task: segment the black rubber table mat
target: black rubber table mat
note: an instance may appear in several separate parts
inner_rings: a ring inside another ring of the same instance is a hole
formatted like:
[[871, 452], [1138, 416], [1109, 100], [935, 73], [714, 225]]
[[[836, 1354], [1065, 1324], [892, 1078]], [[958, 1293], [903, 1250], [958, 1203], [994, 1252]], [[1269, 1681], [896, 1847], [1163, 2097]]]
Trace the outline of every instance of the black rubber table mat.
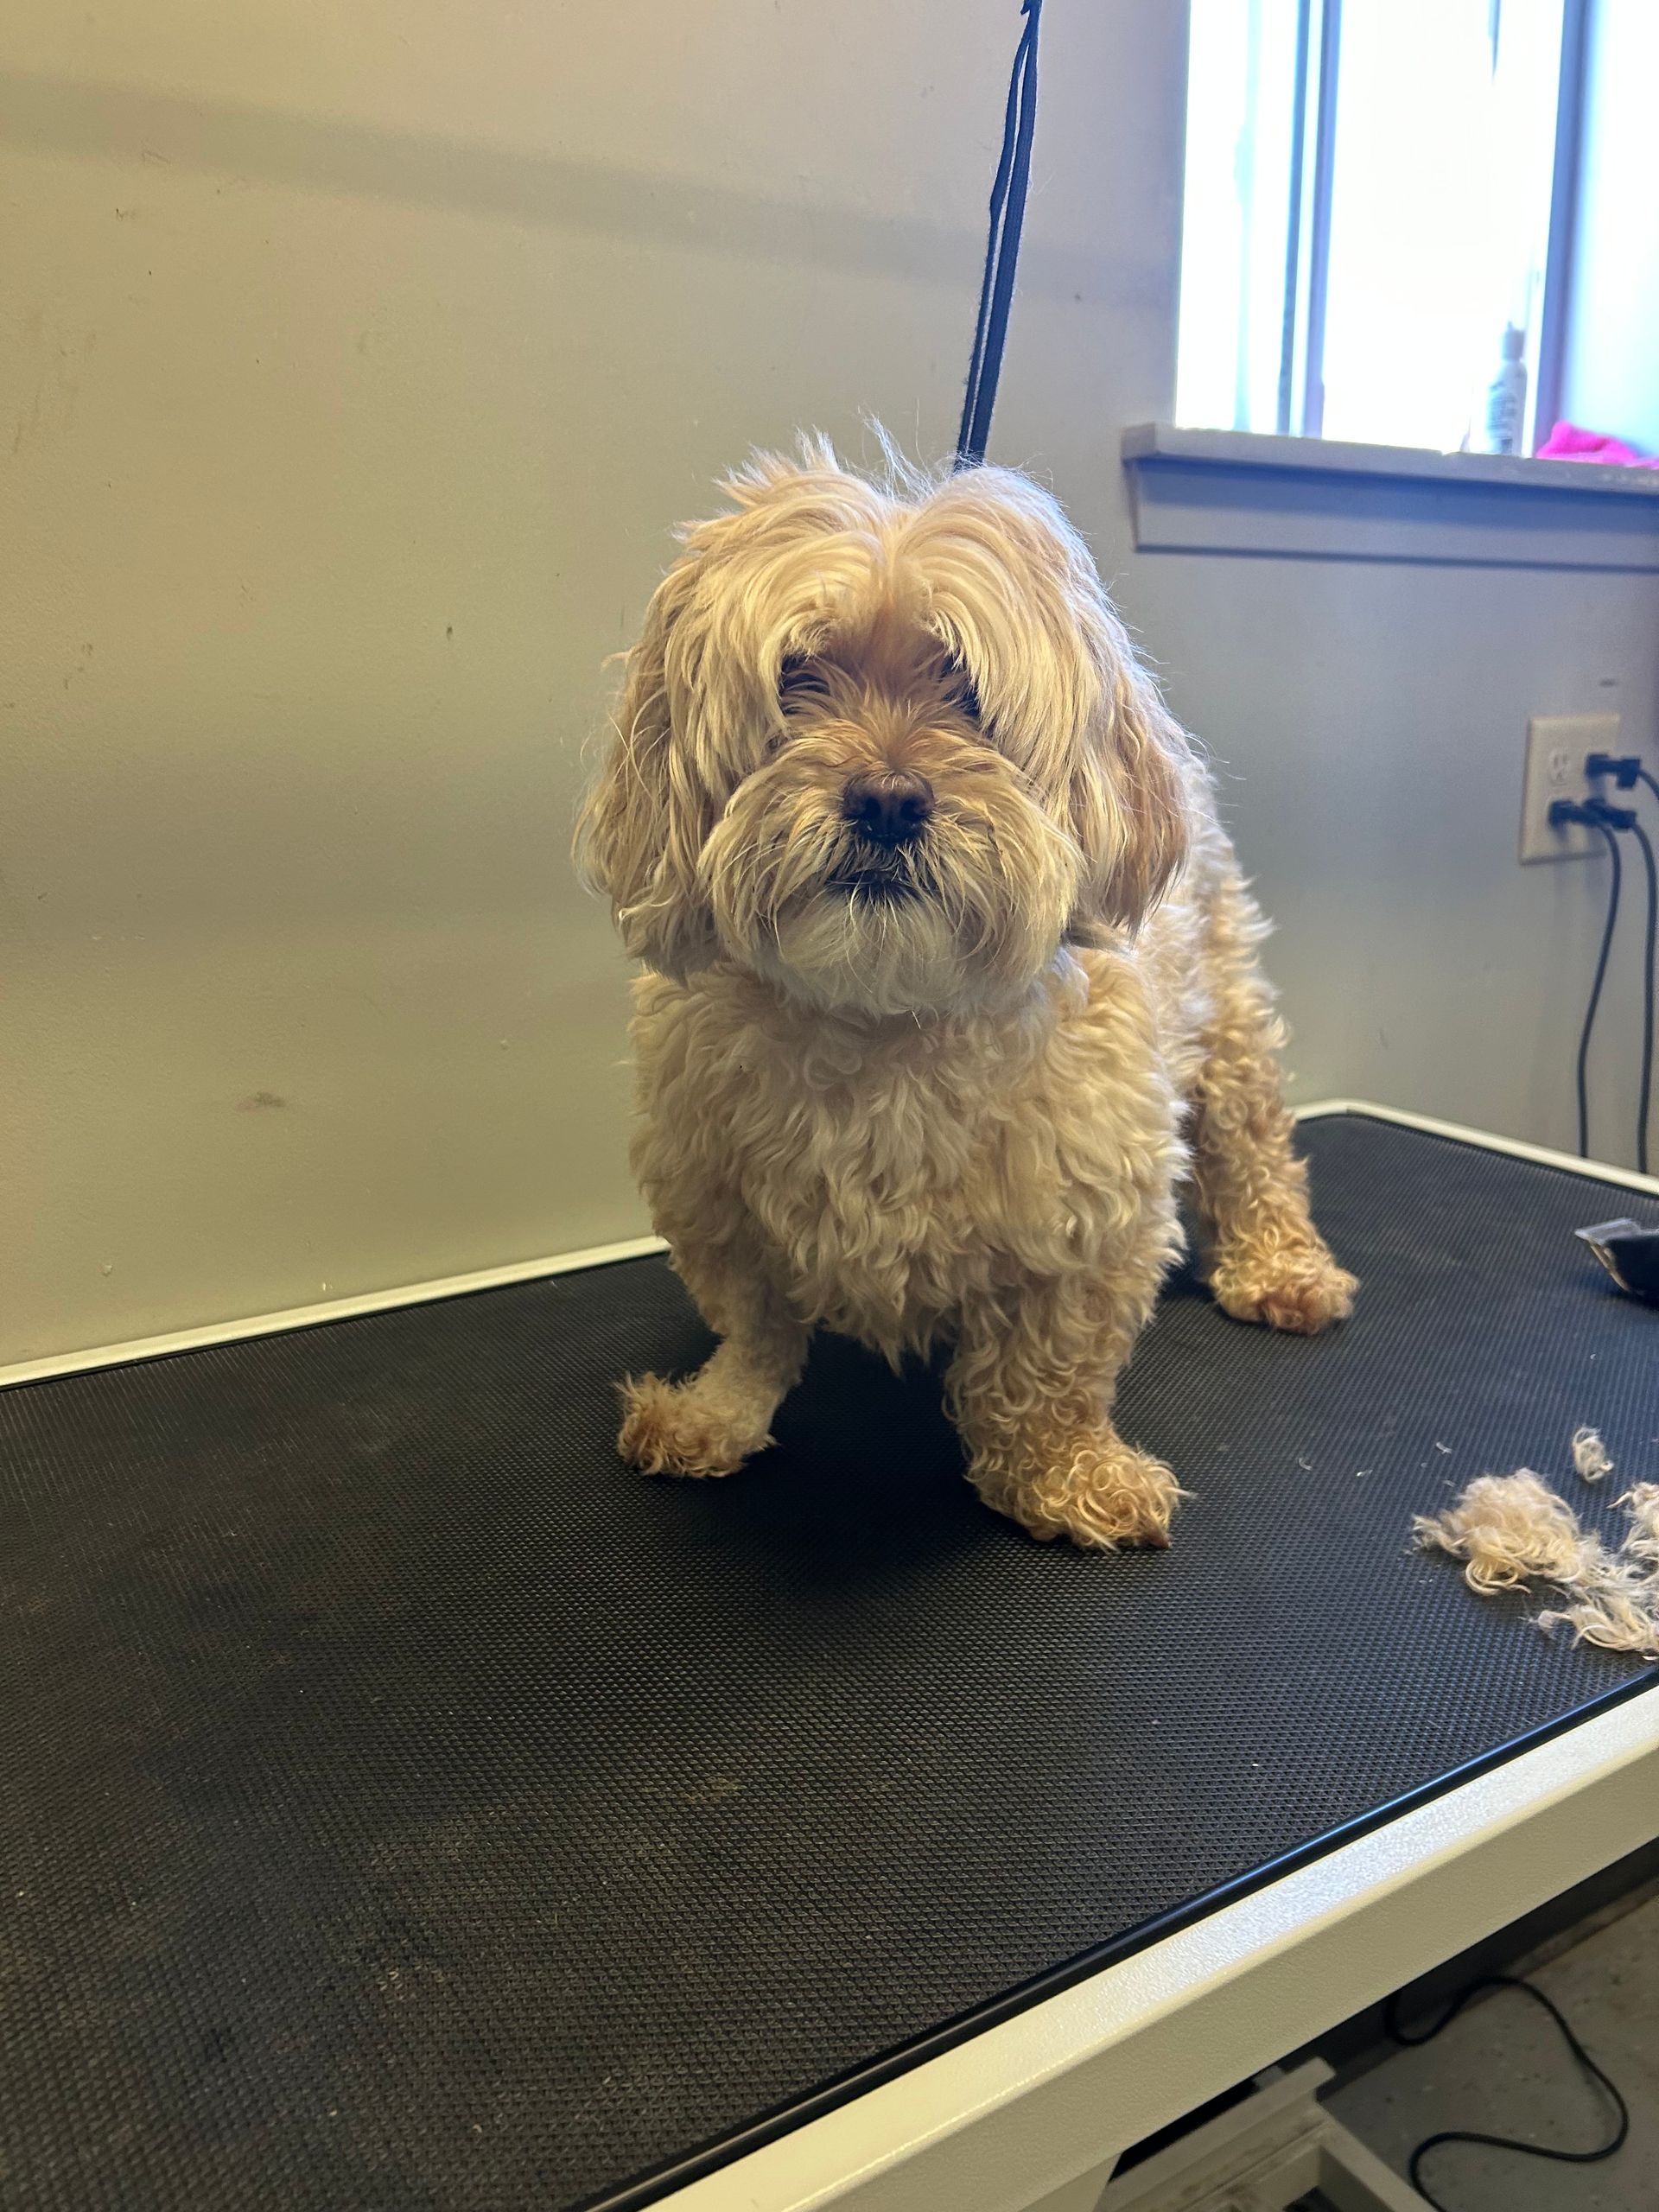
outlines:
[[[1189, 1280], [1174, 1281], [1122, 1394], [1125, 1432], [1168, 1456], [1192, 1491], [1170, 1553], [1101, 1557], [1033, 1543], [971, 1497], [932, 1381], [825, 1341], [766, 1459], [719, 1484], [645, 1483], [613, 1459], [614, 1375], [693, 1365], [707, 1339], [666, 1267], [652, 1260], [0, 1393], [3, 1529], [3, 2202], [32, 2208], [551, 2208], [638, 2202], [787, 2115], [1123, 1952], [1264, 1870], [1651, 1679], [1630, 1661], [1544, 1637], [1522, 1601], [1479, 1602], [1451, 1563], [1408, 1551], [1408, 1520], [1478, 1471], [1535, 1465], [1605, 1526], [1622, 1483], [1659, 1473], [1659, 1313], [1620, 1298], [1569, 1230], [1614, 1211], [1659, 1220], [1659, 1206], [1595, 1182], [1358, 1116], [1307, 1127], [1319, 1217], [1365, 1285], [1353, 1323], [1312, 1343], [1230, 1324]], [[1620, 1474], [1592, 1491], [1566, 1471], [1568, 1433], [1584, 1421], [1602, 1428]]]

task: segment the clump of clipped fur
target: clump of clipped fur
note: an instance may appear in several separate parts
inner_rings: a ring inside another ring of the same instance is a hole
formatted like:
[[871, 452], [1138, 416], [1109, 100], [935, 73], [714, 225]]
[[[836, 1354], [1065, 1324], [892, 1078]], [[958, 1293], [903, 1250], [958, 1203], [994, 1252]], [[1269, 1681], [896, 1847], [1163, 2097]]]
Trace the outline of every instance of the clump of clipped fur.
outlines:
[[1614, 1470], [1614, 1464], [1599, 1432], [1592, 1427], [1586, 1426], [1577, 1429], [1571, 1439], [1570, 1450], [1575, 1471], [1586, 1481], [1599, 1480]]
[[1484, 1475], [1470, 1484], [1453, 1504], [1439, 1515], [1415, 1516], [1412, 1531], [1420, 1546], [1445, 1551], [1464, 1561], [1465, 1579], [1478, 1593], [1486, 1596], [1542, 1582], [1554, 1586], [1569, 1602], [1539, 1617], [1539, 1626], [1567, 1625], [1579, 1641], [1659, 1659], [1659, 1483], [1638, 1485], [1618, 1501], [1630, 1515], [1630, 1528], [1618, 1552], [1583, 1529], [1569, 1506], [1530, 1469], [1521, 1469], [1508, 1476]]

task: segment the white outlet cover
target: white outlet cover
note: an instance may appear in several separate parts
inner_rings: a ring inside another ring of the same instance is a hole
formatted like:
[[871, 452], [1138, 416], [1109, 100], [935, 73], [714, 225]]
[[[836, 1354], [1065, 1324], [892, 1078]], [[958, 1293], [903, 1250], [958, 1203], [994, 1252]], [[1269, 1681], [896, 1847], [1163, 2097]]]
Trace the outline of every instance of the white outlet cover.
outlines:
[[1617, 804], [1622, 798], [1607, 779], [1594, 786], [1583, 776], [1582, 765], [1587, 753], [1596, 751], [1619, 753], [1620, 716], [1617, 714], [1534, 716], [1529, 721], [1519, 855], [1522, 863], [1592, 856], [1605, 852], [1605, 841], [1598, 830], [1578, 825], [1553, 829], [1548, 819], [1550, 804], [1557, 798], [1583, 799], [1598, 794]]

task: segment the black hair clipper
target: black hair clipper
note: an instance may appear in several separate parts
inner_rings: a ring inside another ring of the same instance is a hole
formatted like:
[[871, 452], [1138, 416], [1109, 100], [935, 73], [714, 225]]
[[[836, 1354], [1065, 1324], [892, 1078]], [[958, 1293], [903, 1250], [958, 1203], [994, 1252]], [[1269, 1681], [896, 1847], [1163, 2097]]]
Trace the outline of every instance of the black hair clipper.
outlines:
[[1618, 1218], [1579, 1230], [1573, 1233], [1587, 1246], [1623, 1290], [1650, 1304], [1659, 1306], [1659, 1228], [1646, 1228], [1628, 1218]]

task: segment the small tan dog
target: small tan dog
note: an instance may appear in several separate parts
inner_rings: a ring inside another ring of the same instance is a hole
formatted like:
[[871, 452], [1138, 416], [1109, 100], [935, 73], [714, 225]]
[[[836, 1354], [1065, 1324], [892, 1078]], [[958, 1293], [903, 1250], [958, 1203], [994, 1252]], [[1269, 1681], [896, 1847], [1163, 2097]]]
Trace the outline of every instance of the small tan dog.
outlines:
[[805, 439], [799, 461], [759, 455], [723, 487], [735, 510], [688, 528], [629, 659], [612, 751], [582, 813], [578, 850], [647, 973], [635, 987], [640, 1124], [633, 1164], [677, 1268], [721, 1344], [694, 1378], [628, 1383], [620, 1450], [642, 1471], [702, 1477], [730, 1472], [761, 1447], [820, 1324], [899, 1357], [949, 1342], [948, 1400], [980, 1496], [1036, 1535], [1097, 1546], [1164, 1543], [1179, 1487], [1167, 1467], [1117, 1436], [1109, 1417], [1115, 1383], [1180, 1245], [1177, 1190], [1190, 1175], [1205, 1226], [1213, 1294], [1235, 1317], [1310, 1332], [1349, 1313], [1353, 1286], [1313, 1227], [1274, 1057], [1282, 1036], [1254, 950], [1264, 928], [1216, 817], [1210, 780], [1136, 658], [1084, 544], [1045, 492], [998, 467], [924, 479], [892, 457], [880, 482], [844, 469], [825, 441]]

